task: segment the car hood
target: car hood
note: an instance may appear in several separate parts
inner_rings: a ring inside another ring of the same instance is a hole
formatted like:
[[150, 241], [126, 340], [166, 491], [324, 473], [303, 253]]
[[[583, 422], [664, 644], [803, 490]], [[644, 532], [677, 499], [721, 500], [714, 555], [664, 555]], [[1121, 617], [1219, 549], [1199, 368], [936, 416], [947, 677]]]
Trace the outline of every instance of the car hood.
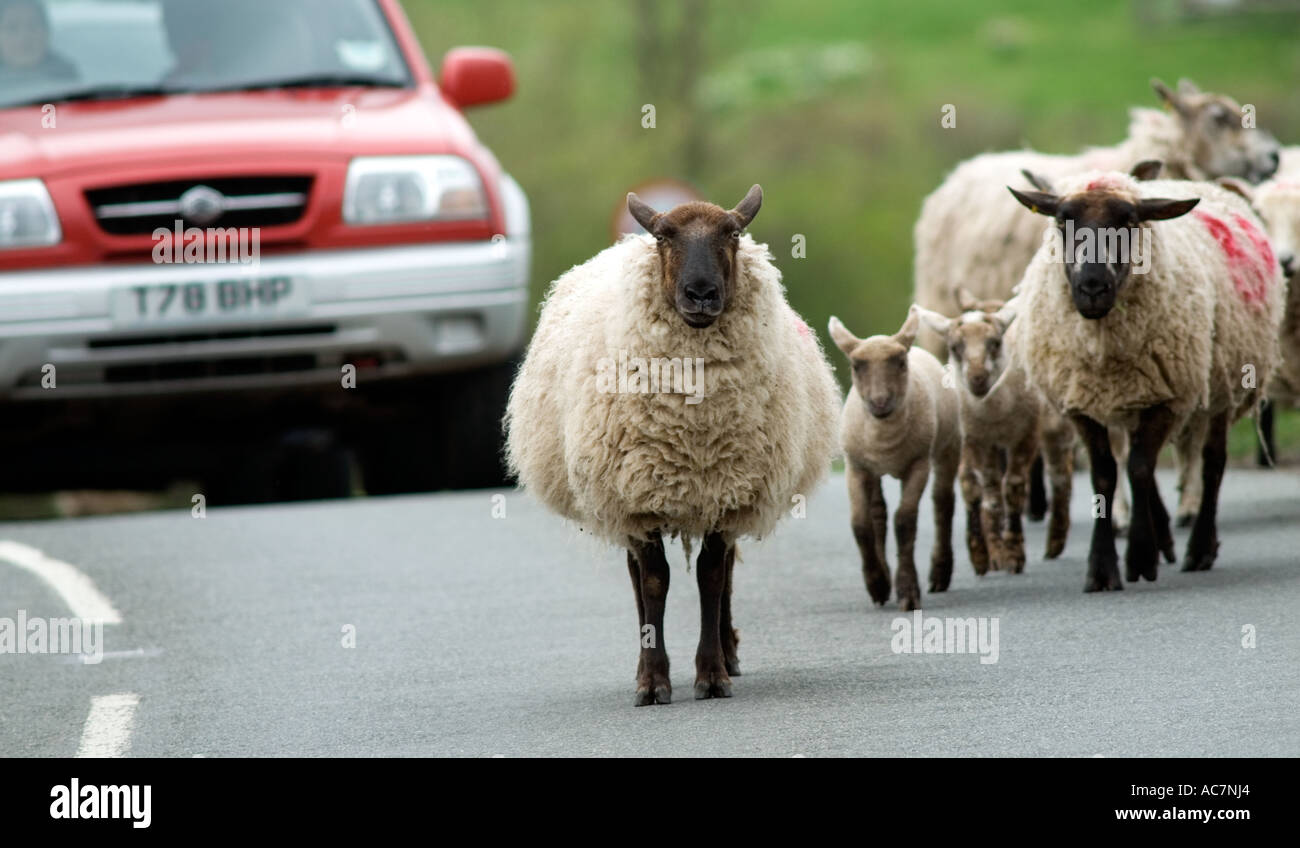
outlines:
[[431, 91], [350, 87], [175, 95], [107, 101], [73, 102], [51, 106], [0, 110], [0, 178], [47, 177], [126, 164], [223, 160], [300, 155], [314, 159], [411, 153], [464, 153], [478, 144], [463, 117]]

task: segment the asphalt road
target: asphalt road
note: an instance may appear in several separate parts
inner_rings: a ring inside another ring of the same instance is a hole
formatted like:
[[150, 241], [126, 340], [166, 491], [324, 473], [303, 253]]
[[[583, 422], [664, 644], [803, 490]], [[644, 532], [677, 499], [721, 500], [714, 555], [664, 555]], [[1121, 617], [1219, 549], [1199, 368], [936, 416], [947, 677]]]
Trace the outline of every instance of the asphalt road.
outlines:
[[[33, 547], [86, 573], [123, 619], [104, 628], [104, 660], [95, 666], [66, 655], [0, 654], [0, 756], [72, 756], [105, 727], [126, 756], [920, 755], [1175, 756], [1300, 754], [1300, 473], [1233, 470], [1226, 476], [1219, 561], [1210, 573], [1183, 574], [1168, 566], [1155, 584], [1128, 585], [1121, 594], [1083, 595], [1088, 483], [1076, 480], [1075, 527], [1062, 560], [1042, 562], [1043, 526], [1029, 525], [1030, 561], [1023, 575], [974, 576], [960, 544], [953, 588], [924, 598], [925, 615], [998, 619], [998, 662], [982, 664], [976, 654], [899, 654], [890, 649], [897, 609], [869, 606], [849, 528], [843, 478], [837, 475], [809, 500], [806, 519], [786, 521], [767, 542], [742, 544], [734, 600], [743, 672], [729, 701], [691, 699], [699, 595], [677, 547], [666, 626], [676, 700], [671, 706], [632, 707], [638, 632], [624, 555], [580, 536], [522, 493], [504, 493], [505, 517], [494, 518], [493, 492], [476, 492], [208, 511], [201, 520], [184, 511], [0, 526], [0, 537]], [[66, 599], [31, 572], [0, 560], [0, 616], [68, 616]], [[108, 694], [137, 699], [125, 721], [89, 719], [92, 699]], [[917, 548], [928, 568], [929, 512]], [[355, 628], [355, 647], [343, 647], [348, 625]], [[1254, 647], [1242, 647], [1245, 627], [1254, 632]], [[1188, 532], [1176, 532], [1180, 554]]]

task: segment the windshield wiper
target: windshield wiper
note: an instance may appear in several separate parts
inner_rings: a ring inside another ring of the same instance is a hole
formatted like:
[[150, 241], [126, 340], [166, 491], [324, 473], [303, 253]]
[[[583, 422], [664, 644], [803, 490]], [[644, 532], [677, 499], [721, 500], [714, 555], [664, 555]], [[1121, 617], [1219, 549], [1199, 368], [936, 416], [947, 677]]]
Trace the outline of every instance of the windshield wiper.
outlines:
[[61, 92], [54, 92], [41, 96], [6, 104], [6, 108], [15, 108], [68, 102], [127, 99], [131, 98], [161, 96], [183, 92], [187, 89], [159, 86], [101, 85]]
[[221, 87], [214, 90], [259, 90], [283, 88], [366, 87], [404, 87], [408, 84], [405, 80], [364, 75], [322, 73], [276, 79], [246, 82]]

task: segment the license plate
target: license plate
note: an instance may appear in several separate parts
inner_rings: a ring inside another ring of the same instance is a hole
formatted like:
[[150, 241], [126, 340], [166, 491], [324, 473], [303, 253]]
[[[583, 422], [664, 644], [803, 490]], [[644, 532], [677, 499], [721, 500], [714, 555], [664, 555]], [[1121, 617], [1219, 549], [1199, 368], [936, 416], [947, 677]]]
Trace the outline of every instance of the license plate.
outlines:
[[300, 314], [306, 310], [307, 300], [305, 289], [288, 276], [270, 276], [199, 282], [140, 285], [121, 288], [114, 292], [113, 315], [116, 324], [188, 323], [228, 319], [243, 320]]

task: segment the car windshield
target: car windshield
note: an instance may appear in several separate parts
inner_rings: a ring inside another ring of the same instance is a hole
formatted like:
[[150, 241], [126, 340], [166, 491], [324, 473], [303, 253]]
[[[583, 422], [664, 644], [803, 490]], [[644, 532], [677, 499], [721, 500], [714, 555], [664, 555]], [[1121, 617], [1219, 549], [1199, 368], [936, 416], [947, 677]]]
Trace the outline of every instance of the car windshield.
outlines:
[[338, 85], [409, 86], [410, 74], [376, 0], [0, 0], [0, 108], [81, 99], [106, 99], [156, 93]]

